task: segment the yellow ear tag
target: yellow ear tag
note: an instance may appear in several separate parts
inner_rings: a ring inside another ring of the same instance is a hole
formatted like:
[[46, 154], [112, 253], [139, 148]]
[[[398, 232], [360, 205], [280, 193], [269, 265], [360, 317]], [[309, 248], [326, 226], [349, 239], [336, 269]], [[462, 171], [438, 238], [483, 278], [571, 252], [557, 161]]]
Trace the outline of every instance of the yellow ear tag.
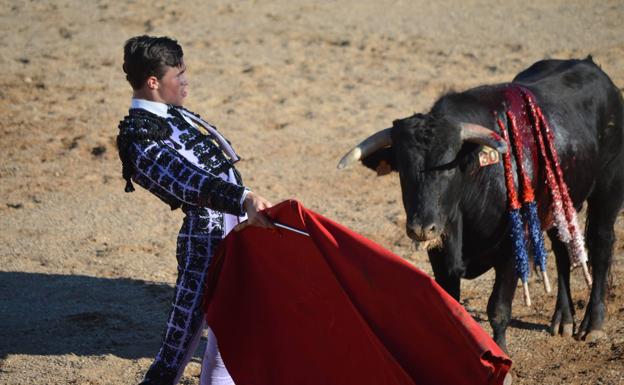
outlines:
[[492, 148], [487, 146], [483, 146], [482, 150], [478, 154], [480, 167], [484, 167], [490, 165], [498, 163], [500, 160], [500, 156], [499, 152]]

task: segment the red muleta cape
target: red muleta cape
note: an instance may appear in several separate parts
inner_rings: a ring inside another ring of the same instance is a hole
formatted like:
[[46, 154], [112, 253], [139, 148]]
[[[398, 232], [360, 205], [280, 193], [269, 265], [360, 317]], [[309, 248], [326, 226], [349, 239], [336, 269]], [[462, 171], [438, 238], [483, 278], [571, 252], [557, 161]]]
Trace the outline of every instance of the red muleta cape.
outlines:
[[470, 315], [430, 277], [404, 260], [362, 236], [305, 208], [298, 201], [285, 201], [265, 211], [273, 220], [309, 232], [310, 238], [287, 230], [271, 231], [254, 227], [231, 233], [222, 243], [211, 266], [205, 306], [208, 323], [217, 337], [220, 351], [231, 376], [238, 385], [279, 385], [326, 384], [330, 385], [501, 384], [512, 362]]

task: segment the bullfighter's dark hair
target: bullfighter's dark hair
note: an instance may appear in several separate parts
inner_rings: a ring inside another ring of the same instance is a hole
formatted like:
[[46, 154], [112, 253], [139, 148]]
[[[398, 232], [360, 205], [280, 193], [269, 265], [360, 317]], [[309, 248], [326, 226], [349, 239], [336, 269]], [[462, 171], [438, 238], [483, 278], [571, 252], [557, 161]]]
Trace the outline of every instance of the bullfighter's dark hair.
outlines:
[[127, 40], [124, 46], [124, 60], [123, 69], [126, 74], [126, 78], [134, 89], [138, 89], [142, 87], [147, 79], [151, 76], [156, 76], [159, 80], [164, 75], [168, 66], [173, 67], [177, 67], [182, 64], [183, 52], [182, 48], [175, 40], [168, 37], [155, 37], [144, 35], [133, 37]]

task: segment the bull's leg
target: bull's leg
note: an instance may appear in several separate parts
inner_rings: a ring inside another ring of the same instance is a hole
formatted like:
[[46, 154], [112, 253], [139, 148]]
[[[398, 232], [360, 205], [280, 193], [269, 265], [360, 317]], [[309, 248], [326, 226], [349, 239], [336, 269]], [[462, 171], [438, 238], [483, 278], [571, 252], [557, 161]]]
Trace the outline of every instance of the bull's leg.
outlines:
[[506, 352], [508, 352], [506, 342], [506, 330], [511, 318], [511, 309], [517, 283], [517, 278], [514, 271], [513, 264], [513, 259], [509, 256], [503, 261], [499, 262], [495, 267], [495, 281], [492, 293], [489, 299], [487, 309], [490, 324], [493, 331], [493, 337], [496, 343]]
[[612, 262], [613, 246], [615, 240], [614, 225], [621, 206], [624, 195], [624, 179], [618, 175], [613, 177], [606, 183], [599, 180], [595, 189], [590, 196], [588, 203], [586, 235], [592, 274], [593, 283], [589, 300], [585, 315], [578, 331], [577, 336], [584, 339], [593, 339], [603, 336], [602, 328], [605, 317], [608, 274]]
[[570, 289], [570, 262], [568, 252], [564, 243], [559, 240], [556, 229], [548, 230], [548, 235], [551, 241], [553, 251], [555, 255], [558, 275], [558, 289], [556, 307], [551, 322], [551, 334], [556, 335], [560, 334], [564, 336], [572, 336], [575, 327], [574, 320], [574, 309]]
[[460, 282], [461, 278], [464, 274], [465, 269], [462, 258], [462, 247], [461, 218], [457, 218], [452, 224], [449, 224], [445, 232], [446, 235], [440, 247], [429, 249], [428, 254], [436, 281], [448, 294], [458, 301], [460, 301]]
[[456, 300], [460, 302], [460, 290], [461, 272], [454, 269], [449, 269], [448, 259], [449, 257], [443, 249], [430, 249], [428, 253], [429, 258], [436, 281], [444, 290]]

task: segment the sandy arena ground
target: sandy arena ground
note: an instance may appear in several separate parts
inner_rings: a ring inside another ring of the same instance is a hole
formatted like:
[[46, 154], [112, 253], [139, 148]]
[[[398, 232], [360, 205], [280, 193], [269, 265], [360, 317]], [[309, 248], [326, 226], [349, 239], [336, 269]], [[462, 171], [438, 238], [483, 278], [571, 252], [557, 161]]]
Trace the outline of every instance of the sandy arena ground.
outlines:
[[[219, 126], [245, 160], [238, 165], [248, 185], [274, 202], [295, 197], [308, 207], [361, 233], [430, 272], [425, 255], [413, 247], [404, 233], [404, 217], [397, 175], [379, 178], [361, 166], [338, 172], [335, 167], [339, 158], [360, 139], [416, 111], [426, 111], [438, 96], [447, 91], [511, 80], [516, 73], [539, 59], [584, 57], [590, 53], [620, 88], [624, 86], [624, 2], [611, 0], [496, 1], [283, 1], [116, 1], [0, 1], [0, 275], [0, 384], [99, 384], [116, 385], [137, 383], [157, 350], [175, 277], [175, 237], [182, 217], [142, 190], [125, 195], [114, 141], [118, 123], [128, 108], [131, 93], [121, 70], [123, 42], [129, 37], [144, 33], [176, 37], [183, 46], [192, 90], [186, 105]], [[533, 307], [526, 308], [518, 294], [508, 335], [515, 384], [624, 384], [624, 220], [622, 216], [618, 225], [606, 327], [607, 339], [592, 343], [548, 335], [547, 327], [556, 301], [533, 282]], [[475, 280], [463, 282], [463, 303], [488, 331], [484, 306], [494, 280], [491, 272]], [[580, 272], [573, 272], [573, 293], [579, 319], [588, 300]], [[193, 359], [181, 383], [198, 384], [199, 358]]]

